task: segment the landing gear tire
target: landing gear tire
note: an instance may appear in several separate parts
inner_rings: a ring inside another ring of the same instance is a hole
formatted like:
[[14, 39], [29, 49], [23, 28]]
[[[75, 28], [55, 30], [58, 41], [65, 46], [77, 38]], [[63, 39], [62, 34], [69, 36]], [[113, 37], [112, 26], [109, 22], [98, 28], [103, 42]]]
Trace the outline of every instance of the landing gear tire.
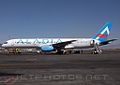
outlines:
[[58, 51], [57, 54], [59, 54], [63, 55], [64, 53], [64, 51]]
[[101, 54], [102, 52], [102, 50], [99, 50], [99, 51], [95, 49], [92, 53], [93, 54]]
[[93, 54], [100, 54], [96, 51], [94, 51]]

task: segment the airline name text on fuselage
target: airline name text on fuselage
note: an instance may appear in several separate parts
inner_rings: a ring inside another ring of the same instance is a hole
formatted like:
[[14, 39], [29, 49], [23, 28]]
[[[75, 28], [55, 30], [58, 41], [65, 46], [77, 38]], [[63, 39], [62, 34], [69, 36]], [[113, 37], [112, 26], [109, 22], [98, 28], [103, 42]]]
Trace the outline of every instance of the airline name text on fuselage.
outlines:
[[60, 39], [17, 39], [19, 40], [14, 43], [21, 44], [48, 44], [49, 43], [53, 44], [57, 43], [61, 43], [63, 41]]

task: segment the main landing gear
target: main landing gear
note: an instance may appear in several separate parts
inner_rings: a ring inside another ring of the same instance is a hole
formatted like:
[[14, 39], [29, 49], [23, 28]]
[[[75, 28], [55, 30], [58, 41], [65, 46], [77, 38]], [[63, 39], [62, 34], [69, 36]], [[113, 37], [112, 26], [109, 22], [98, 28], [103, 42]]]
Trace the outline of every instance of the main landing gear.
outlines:
[[93, 40], [93, 45], [94, 49], [92, 53], [93, 54], [101, 54], [102, 52], [102, 50], [100, 49], [98, 44], [94, 42], [96, 41]]

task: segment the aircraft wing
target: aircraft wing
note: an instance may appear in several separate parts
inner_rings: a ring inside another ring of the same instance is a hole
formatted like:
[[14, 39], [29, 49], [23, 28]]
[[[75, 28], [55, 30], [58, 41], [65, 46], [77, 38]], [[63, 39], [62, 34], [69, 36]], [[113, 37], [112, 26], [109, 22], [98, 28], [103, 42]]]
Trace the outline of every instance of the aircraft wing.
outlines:
[[100, 45], [105, 45], [109, 44], [113, 41], [117, 40], [119, 39], [110, 39], [112, 40], [108, 40], [100, 43]]
[[58, 50], [64, 49], [65, 46], [72, 43], [73, 42], [77, 40], [70, 40], [72, 41], [68, 41], [55, 44], [52, 44], [53, 47]]

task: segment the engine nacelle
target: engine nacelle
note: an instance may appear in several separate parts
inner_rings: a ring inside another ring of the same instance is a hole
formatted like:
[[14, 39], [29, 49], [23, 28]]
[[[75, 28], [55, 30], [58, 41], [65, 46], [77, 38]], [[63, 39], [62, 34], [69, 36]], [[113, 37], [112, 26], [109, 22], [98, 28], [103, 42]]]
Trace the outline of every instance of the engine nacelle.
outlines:
[[64, 47], [66, 48], [64, 49], [71, 49], [75, 47], [72, 45], [68, 45]]
[[91, 46], [94, 46], [94, 44], [100, 45], [100, 42], [96, 40], [91, 40], [90, 43]]
[[45, 45], [41, 47], [41, 50], [44, 52], [50, 52], [54, 50], [54, 47], [51, 45]]

